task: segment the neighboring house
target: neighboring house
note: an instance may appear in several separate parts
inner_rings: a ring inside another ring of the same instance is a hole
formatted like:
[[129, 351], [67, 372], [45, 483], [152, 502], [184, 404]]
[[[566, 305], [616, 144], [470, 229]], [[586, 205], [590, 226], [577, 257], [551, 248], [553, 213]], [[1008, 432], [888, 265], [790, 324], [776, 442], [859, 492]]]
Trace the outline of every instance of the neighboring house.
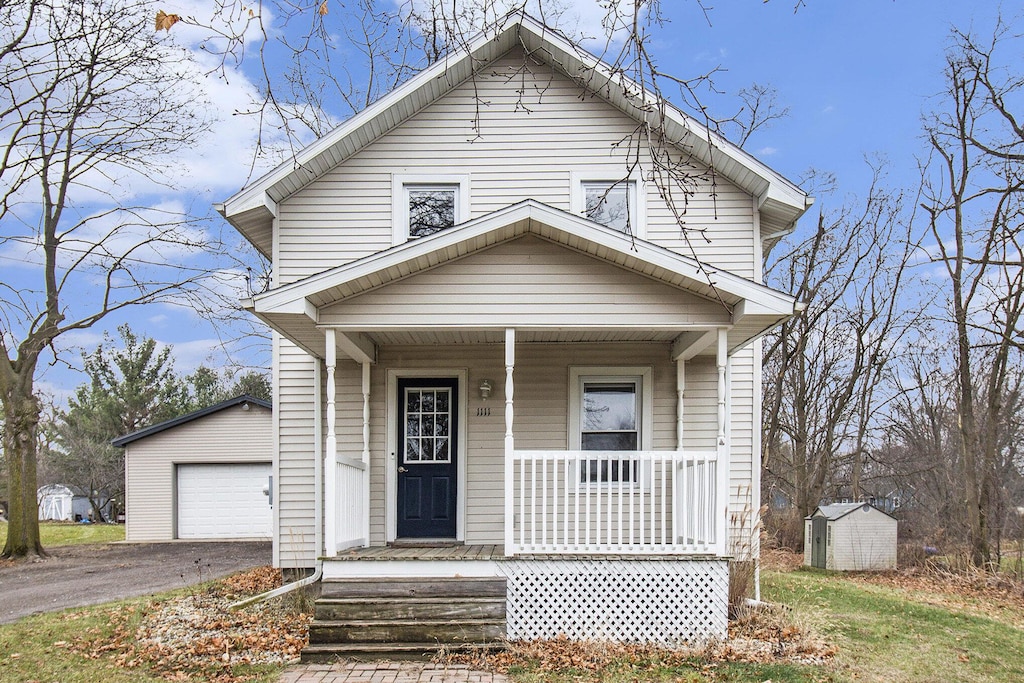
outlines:
[[270, 403], [245, 394], [180, 417], [166, 421], [115, 439], [112, 445], [125, 448], [125, 503], [126, 541], [160, 541], [176, 539], [251, 539], [270, 538], [272, 531], [272, 495], [271, 464], [274, 452], [273, 413]]
[[[667, 104], [665, 111], [672, 163], [686, 164], [701, 176], [687, 199], [686, 226], [706, 232], [687, 241], [650, 174], [646, 151], [636, 172], [626, 171], [645, 113], [638, 105], [639, 90], [622, 88], [604, 65], [528, 17], [512, 16], [502, 30], [435, 64], [217, 208], [273, 265], [271, 289], [248, 302], [248, 308], [274, 330], [275, 458], [274, 564], [283, 568], [312, 569], [321, 559], [325, 595], [373, 578], [421, 597], [442, 594], [423, 578], [482, 579], [485, 594], [499, 577], [507, 589], [507, 634], [513, 638], [566, 636], [667, 642], [726, 636], [730, 520], [749, 531], [743, 511], [759, 509], [761, 372], [759, 336], [797, 311], [793, 297], [762, 285], [762, 257], [812, 203], [801, 189]], [[339, 617], [317, 616], [349, 640], [370, 637], [339, 627]], [[424, 639], [448, 638], [440, 623]]]
[[839, 503], [819, 506], [805, 520], [804, 565], [837, 571], [888, 570], [897, 569], [897, 519], [865, 502], [861, 503]]

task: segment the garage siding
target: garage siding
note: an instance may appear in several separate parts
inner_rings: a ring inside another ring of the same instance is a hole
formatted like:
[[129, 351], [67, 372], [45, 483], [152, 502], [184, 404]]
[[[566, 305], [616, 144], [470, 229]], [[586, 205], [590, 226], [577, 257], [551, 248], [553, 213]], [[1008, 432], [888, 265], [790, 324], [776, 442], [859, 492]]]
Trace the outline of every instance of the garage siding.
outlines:
[[266, 463], [272, 461], [273, 441], [271, 410], [250, 403], [247, 411], [240, 405], [232, 406], [130, 443], [125, 448], [126, 468], [126, 541], [147, 541], [170, 540], [175, 538], [176, 503], [175, 465], [186, 463]]

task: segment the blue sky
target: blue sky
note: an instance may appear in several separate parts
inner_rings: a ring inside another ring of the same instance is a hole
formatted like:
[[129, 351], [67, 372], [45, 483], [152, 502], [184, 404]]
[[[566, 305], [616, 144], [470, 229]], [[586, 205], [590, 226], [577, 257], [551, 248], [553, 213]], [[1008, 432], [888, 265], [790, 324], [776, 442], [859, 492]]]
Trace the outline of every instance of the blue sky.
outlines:
[[[732, 93], [755, 82], [777, 88], [779, 104], [790, 108], [790, 116], [752, 138], [747, 148], [789, 178], [799, 181], [811, 167], [836, 174], [838, 194], [819, 198], [818, 208], [837, 207], [845, 197], [864, 195], [870, 175], [864, 156], [882, 155], [889, 160], [889, 183], [912, 189], [917, 181], [916, 157], [921, 153], [920, 119], [942, 89], [943, 54], [951, 26], [974, 27], [983, 35], [989, 34], [1000, 6], [995, 3], [946, 0], [810, 0], [794, 13], [795, 0], [720, 0], [710, 12], [710, 25], [692, 0], [663, 0], [663, 14], [671, 22], [654, 34], [651, 50], [663, 71], [685, 77], [718, 66], [724, 70], [715, 77], [717, 87], [729, 93], [709, 100], [720, 114], [730, 114], [739, 106]], [[254, 123], [229, 114], [256, 91], [246, 76], [247, 63], [226, 82], [211, 77], [205, 87], [211, 100], [218, 103], [224, 116], [210, 140], [185, 161], [192, 172], [172, 189], [151, 190], [153, 199], [204, 207], [228, 197], [245, 182], [248, 171], [245, 161], [255, 141]], [[93, 349], [105, 330], [113, 332], [118, 324], [128, 321], [136, 332], [173, 346], [178, 370], [188, 372], [203, 362], [219, 367], [226, 361], [217, 344], [219, 336], [209, 323], [179, 306], [154, 305], [104, 320], [93, 330], [71, 334], [60, 342], [64, 362], [41, 369], [40, 387], [60, 400], [85, 378], [75, 370], [81, 350]], [[595, 0], [563, 0], [578, 11], [581, 28], [588, 29], [598, 15]], [[263, 350], [242, 352], [236, 358], [251, 366], [269, 365], [269, 354]], [[188, 42], [186, 30], [176, 38]], [[0, 262], [0, 269], [12, 268], [8, 262]], [[192, 2], [193, 9], [206, 3]]]

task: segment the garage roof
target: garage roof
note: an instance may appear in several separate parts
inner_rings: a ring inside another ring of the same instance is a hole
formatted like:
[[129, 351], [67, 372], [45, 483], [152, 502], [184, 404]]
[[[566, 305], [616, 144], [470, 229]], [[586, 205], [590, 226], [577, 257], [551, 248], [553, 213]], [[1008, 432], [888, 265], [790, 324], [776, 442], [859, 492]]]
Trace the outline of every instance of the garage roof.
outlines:
[[199, 410], [151, 426], [117, 438], [110, 442], [114, 447], [123, 447], [133, 442], [167, 430], [183, 424], [240, 404], [253, 404], [268, 409], [272, 409], [272, 404], [267, 401], [244, 394]]

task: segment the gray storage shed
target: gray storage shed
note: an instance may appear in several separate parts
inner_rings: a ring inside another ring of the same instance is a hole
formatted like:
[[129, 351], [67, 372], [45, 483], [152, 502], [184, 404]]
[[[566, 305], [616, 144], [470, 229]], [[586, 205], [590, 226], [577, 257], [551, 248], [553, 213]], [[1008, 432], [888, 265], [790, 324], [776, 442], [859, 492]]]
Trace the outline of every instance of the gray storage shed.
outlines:
[[812, 514], [805, 519], [804, 565], [833, 570], [886, 570], [895, 569], [897, 564], [897, 519], [866, 503], [841, 503], [818, 506]]
[[167, 421], [116, 439], [111, 443], [125, 449], [126, 501], [126, 541], [156, 541], [176, 539], [270, 539], [273, 531], [272, 501], [273, 417], [270, 402], [243, 395], [175, 419]]

